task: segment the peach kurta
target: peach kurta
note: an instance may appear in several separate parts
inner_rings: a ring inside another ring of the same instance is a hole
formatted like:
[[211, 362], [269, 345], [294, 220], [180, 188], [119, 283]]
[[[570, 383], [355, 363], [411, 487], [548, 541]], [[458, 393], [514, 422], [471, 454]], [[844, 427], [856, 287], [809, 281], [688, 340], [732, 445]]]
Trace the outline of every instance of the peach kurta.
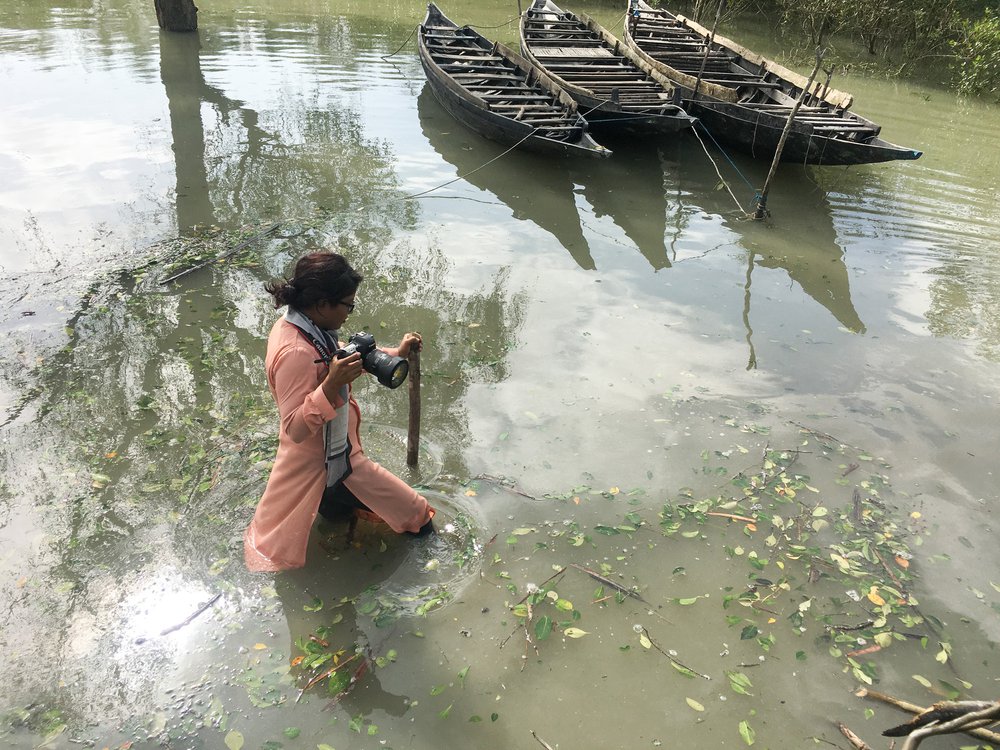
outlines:
[[434, 514], [425, 499], [400, 479], [369, 459], [363, 452], [359, 435], [360, 409], [352, 396], [347, 403], [330, 404], [320, 385], [327, 374], [327, 366], [317, 362], [317, 351], [295, 327], [282, 318], [275, 323], [269, 335], [265, 364], [268, 382], [280, 415], [279, 444], [275, 461], [264, 493], [244, 537], [245, 564], [251, 571], [273, 571], [302, 567], [305, 563], [306, 545], [326, 485], [323, 427], [340, 409], [349, 408], [350, 461], [352, 472], [344, 481], [346, 487], [395, 531], [417, 532]]

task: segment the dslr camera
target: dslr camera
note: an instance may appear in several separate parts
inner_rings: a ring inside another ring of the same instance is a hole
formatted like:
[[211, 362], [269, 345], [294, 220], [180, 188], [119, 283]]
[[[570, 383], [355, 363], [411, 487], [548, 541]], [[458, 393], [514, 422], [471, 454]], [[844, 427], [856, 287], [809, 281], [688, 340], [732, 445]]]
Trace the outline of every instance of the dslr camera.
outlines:
[[398, 356], [392, 356], [376, 348], [375, 338], [372, 334], [365, 332], [359, 332], [350, 336], [347, 345], [335, 352], [336, 358], [341, 359], [345, 358], [356, 352], [361, 355], [363, 369], [375, 376], [379, 383], [390, 388], [397, 388], [407, 378], [409, 366], [407, 360]]

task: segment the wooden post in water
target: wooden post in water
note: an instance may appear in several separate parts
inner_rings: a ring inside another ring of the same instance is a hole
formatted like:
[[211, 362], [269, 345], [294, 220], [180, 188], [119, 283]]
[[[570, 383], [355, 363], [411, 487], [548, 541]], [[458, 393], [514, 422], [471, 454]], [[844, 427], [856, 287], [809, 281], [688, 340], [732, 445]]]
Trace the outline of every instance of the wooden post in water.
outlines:
[[715, 19], [706, 47], [705, 53], [702, 59], [699, 71], [696, 80], [692, 96], [692, 100], [697, 98], [701, 79], [702, 79], [712, 47], [718, 24], [726, 2], [726, 0], [720, 0]]
[[816, 47], [816, 63], [806, 85], [802, 90], [790, 113], [778, 142], [773, 160], [759, 198], [753, 218], [760, 221], [767, 215], [766, 204], [770, 184], [776, 172], [787, 137], [799, 109], [812, 86], [825, 54], [825, 49]]
[[164, 30], [178, 32], [188, 32], [197, 30], [197, 14], [198, 10], [193, 0], [153, 0], [159, 27]]
[[418, 460], [421, 411], [420, 392], [420, 351], [415, 347], [410, 350], [408, 357], [409, 371], [409, 383], [408, 387], [409, 397], [409, 412], [406, 461], [408, 466], [417, 466]]

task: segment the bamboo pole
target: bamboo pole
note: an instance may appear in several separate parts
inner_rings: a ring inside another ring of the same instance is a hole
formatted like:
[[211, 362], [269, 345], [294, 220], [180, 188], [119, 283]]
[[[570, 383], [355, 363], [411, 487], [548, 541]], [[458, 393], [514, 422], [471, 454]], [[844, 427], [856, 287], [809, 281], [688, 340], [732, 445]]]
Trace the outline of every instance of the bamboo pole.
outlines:
[[788, 117], [778, 143], [773, 160], [758, 201], [754, 216], [754, 220], [761, 220], [767, 215], [766, 202], [771, 182], [776, 172], [786, 140], [798, 111], [812, 86], [825, 54], [825, 49], [816, 47], [816, 63], [806, 85], [802, 90]]
[[726, 0], [720, 0], [717, 10], [715, 20], [707, 43], [706, 48], [696, 80], [692, 96], [692, 100], [697, 99], [700, 83], [707, 65], [707, 60], [711, 52], [718, 24], [726, 2]]
[[408, 387], [409, 399], [409, 413], [406, 462], [410, 466], [416, 466], [418, 462], [420, 427], [421, 412], [420, 391], [420, 353], [418, 348], [412, 347], [408, 355], [409, 371], [409, 383]]

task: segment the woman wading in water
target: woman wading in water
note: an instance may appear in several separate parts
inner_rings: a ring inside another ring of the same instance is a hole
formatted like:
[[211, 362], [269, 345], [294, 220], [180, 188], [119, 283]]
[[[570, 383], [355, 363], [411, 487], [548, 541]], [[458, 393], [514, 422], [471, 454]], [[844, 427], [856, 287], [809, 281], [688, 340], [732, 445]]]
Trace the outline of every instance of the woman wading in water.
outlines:
[[[279, 446], [267, 486], [243, 539], [246, 566], [252, 571], [274, 571], [303, 567], [308, 539], [317, 512], [332, 520], [360, 511], [374, 513], [395, 531], [421, 535], [431, 532], [434, 512], [424, 497], [365, 455], [359, 438], [360, 408], [351, 394], [351, 384], [363, 371], [360, 353], [355, 352], [341, 360], [333, 354], [341, 345], [337, 334], [354, 308], [361, 277], [340, 254], [325, 252], [306, 255], [298, 261], [291, 279], [269, 283], [265, 288], [273, 296], [276, 309], [287, 306], [286, 314], [274, 324], [269, 336], [265, 363], [268, 383], [280, 415]], [[422, 346], [420, 334], [406, 333], [397, 349], [383, 349], [388, 354], [406, 358], [412, 348]]]

